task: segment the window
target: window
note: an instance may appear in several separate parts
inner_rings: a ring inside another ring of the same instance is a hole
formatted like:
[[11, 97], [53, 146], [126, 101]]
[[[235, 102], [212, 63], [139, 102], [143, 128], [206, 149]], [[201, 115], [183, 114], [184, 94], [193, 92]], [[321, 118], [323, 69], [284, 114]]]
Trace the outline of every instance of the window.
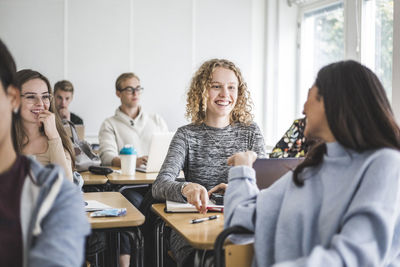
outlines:
[[[324, 65], [341, 60], [352, 59], [363, 63], [376, 73], [382, 82], [392, 106], [396, 118], [400, 122], [400, 0], [270, 0], [268, 4], [268, 29], [272, 29], [266, 39], [267, 76], [265, 100], [264, 131], [266, 135], [266, 140], [275, 145], [292, 120], [302, 117], [303, 105], [306, 99], [308, 89], [314, 81], [318, 70]], [[297, 17], [289, 16], [297, 13]]]
[[393, 0], [363, 0], [362, 11], [361, 48], [361, 62], [366, 65], [374, 71], [380, 79], [387, 93], [389, 99], [391, 100], [392, 96], [392, 76], [393, 54]]
[[311, 87], [320, 68], [330, 63], [344, 59], [344, 25], [343, 2], [337, 2], [332, 4], [302, 12], [301, 20], [301, 24], [300, 57], [299, 81], [297, 110], [300, 114], [302, 105], [306, 99], [308, 89]]

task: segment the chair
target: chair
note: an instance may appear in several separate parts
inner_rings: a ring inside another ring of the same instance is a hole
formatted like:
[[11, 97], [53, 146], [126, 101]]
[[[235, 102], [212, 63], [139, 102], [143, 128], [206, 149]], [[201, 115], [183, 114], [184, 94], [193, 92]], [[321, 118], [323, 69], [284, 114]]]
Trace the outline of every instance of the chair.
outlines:
[[[74, 125], [77, 133], [78, 135], [79, 140], [84, 140], [85, 136], [85, 126], [83, 125]], [[69, 123], [65, 123], [67, 124], [64, 124], [64, 128], [66, 132], [69, 137], [72, 137], [71, 127]]]
[[225, 261], [223, 256], [224, 250], [224, 244], [229, 235], [234, 234], [253, 234], [250, 230], [240, 226], [233, 226], [226, 229], [219, 234], [215, 242], [214, 247], [214, 255], [215, 267], [233, 267], [240, 266], [242, 267], [251, 266], [252, 260], [254, 253], [253, 243], [243, 245], [235, 244], [227, 244], [225, 247]]

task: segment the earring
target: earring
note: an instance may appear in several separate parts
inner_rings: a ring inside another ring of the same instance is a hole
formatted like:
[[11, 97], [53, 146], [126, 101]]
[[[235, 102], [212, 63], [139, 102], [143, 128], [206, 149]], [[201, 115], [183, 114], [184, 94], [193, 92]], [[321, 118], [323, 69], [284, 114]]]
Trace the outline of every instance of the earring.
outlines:
[[17, 107], [13, 109], [13, 113], [16, 114], [18, 113], [19, 109], [19, 107]]

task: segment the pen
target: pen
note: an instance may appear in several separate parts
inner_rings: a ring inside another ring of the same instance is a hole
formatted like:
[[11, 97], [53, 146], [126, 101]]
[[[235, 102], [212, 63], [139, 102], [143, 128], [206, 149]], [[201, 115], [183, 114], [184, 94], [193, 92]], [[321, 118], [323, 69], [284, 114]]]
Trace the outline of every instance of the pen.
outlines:
[[190, 223], [195, 224], [195, 223], [199, 223], [209, 220], [213, 220], [218, 218], [220, 216], [218, 215], [215, 215], [207, 217], [204, 218], [194, 219], [190, 221]]

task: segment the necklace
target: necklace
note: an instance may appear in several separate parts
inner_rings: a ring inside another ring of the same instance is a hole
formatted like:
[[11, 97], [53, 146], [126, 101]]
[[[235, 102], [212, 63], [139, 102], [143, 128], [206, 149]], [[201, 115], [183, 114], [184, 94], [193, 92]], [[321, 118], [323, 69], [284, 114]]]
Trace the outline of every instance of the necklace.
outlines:
[[203, 123], [202, 126], [203, 130], [204, 129], [206, 133], [214, 144], [217, 149], [219, 149], [221, 147], [220, 143], [223, 140], [221, 139], [220, 138], [220, 142], [214, 141], [216, 140], [213, 137], [208, 131], [205, 125], [205, 123]]

